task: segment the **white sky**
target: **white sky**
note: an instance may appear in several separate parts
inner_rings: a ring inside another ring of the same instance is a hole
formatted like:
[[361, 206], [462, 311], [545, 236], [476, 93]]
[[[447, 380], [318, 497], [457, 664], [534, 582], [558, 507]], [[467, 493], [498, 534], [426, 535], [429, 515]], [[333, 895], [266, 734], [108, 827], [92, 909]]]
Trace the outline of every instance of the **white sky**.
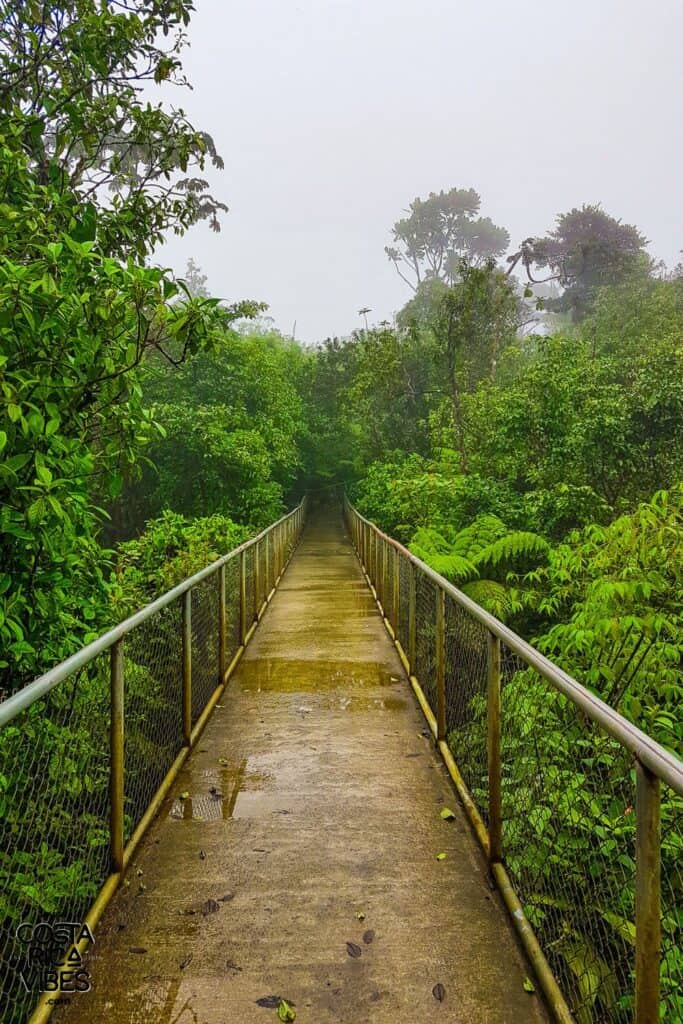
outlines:
[[557, 214], [584, 202], [601, 202], [606, 211], [636, 225], [651, 239], [651, 254], [673, 265], [683, 246], [683, 0], [408, 0], [198, 0], [183, 64], [195, 91], [173, 95], [198, 127], [211, 132], [226, 163], [225, 172], [210, 175], [215, 192], [231, 206], [218, 236], [201, 224], [182, 239], [172, 238], [157, 257], [182, 272], [191, 255], [208, 275], [211, 292], [229, 300], [253, 298], [268, 302], [278, 328], [310, 343], [363, 325], [357, 310], [369, 305], [371, 323], [392, 315], [410, 295], [383, 254], [392, 226], [414, 197], [453, 187], [474, 187], [482, 195], [482, 213], [508, 229], [514, 242], [549, 230]]

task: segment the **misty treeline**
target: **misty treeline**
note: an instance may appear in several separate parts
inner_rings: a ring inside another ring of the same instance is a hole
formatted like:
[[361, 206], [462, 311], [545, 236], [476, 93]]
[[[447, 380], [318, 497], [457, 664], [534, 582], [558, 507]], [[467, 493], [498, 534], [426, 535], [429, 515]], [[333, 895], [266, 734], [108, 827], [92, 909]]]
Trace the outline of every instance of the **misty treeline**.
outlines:
[[[155, 264], [155, 245], [205, 218], [218, 230], [223, 204], [211, 195], [202, 170], [222, 163], [209, 134], [194, 127], [182, 111], [147, 100], [153, 83], [182, 81], [180, 54], [192, 4], [186, 0], [40, 3], [0, 0], [0, 378], [3, 402], [0, 429], [0, 688], [5, 696], [67, 656], [106, 628], [277, 517], [306, 491], [323, 496], [345, 486], [360, 510], [666, 746], [681, 754], [683, 466], [683, 273], [652, 261], [643, 234], [593, 203], [560, 214], [545, 237], [517, 240], [483, 214], [476, 190], [457, 187], [414, 200], [395, 226], [386, 255], [406, 283], [406, 303], [393, 320], [306, 348], [277, 332], [256, 300], [227, 303], [209, 295], [199, 257], [181, 278]], [[570, 928], [561, 908], [526, 908], [538, 926], [546, 923], [566, 964], [597, 1022], [629, 1020], [629, 998], [610, 966], [630, 943], [632, 863], [621, 854], [605, 892], [624, 890], [624, 906], [593, 935]], [[556, 833], [543, 832], [547, 866], [563, 853], [588, 872], [597, 861], [594, 807]], [[586, 786], [608, 834], [623, 826], [627, 809]], [[673, 984], [682, 964], [671, 952], [663, 963], [667, 1020], [683, 1012]], [[568, 725], [549, 704], [543, 728], [566, 743]], [[665, 831], [665, 864], [680, 851], [680, 831]], [[589, 779], [577, 735], [571, 772]], [[681, 809], [664, 801], [665, 822]], [[680, 919], [663, 927], [679, 935]]]

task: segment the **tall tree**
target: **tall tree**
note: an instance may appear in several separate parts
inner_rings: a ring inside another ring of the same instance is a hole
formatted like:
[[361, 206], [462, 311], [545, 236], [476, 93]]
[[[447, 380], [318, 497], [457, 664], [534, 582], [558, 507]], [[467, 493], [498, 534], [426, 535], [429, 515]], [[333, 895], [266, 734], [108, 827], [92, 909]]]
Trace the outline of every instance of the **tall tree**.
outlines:
[[437, 278], [451, 286], [458, 278], [462, 260], [466, 259], [470, 265], [482, 265], [488, 258], [501, 256], [508, 249], [510, 237], [505, 229], [494, 224], [490, 218], [478, 216], [482, 200], [476, 190], [453, 188], [447, 192], [431, 193], [426, 200], [417, 198], [410, 204], [409, 215], [395, 223], [393, 229], [394, 246], [385, 246], [385, 252], [401, 277], [415, 292], [424, 279]]
[[500, 353], [515, 334], [518, 320], [518, 301], [511, 284], [490, 258], [483, 266], [472, 266], [463, 260], [460, 265], [459, 279], [451, 288], [445, 289], [435, 305], [431, 321], [431, 328], [444, 360], [451, 402], [452, 416], [457, 448], [460, 454], [461, 473], [468, 470], [468, 456], [463, 408], [463, 395], [484, 378], [494, 379]]
[[545, 309], [560, 312], [570, 312], [575, 320], [580, 320], [587, 314], [599, 288], [620, 283], [632, 275], [647, 276], [652, 262], [645, 250], [648, 241], [635, 226], [623, 223], [605, 212], [600, 205], [584, 205], [580, 208], [575, 208], [557, 217], [555, 228], [544, 237], [526, 239], [518, 252], [509, 258], [511, 268], [521, 261], [530, 280], [537, 283], [535, 267], [549, 271], [544, 280], [557, 280], [564, 290], [559, 297], [544, 300]]
[[179, 59], [186, 40], [184, 33], [195, 5], [190, 0], [65, 0], [58, 4], [27, 0], [0, 0], [0, 118], [20, 125], [22, 146], [38, 184], [71, 189], [84, 204], [84, 216], [97, 223], [99, 244], [108, 255], [145, 257], [169, 230], [181, 232], [198, 219], [206, 217], [217, 231], [219, 210], [227, 208], [210, 194], [207, 181], [196, 175], [210, 159], [215, 166], [223, 166], [210, 136], [191, 125], [183, 110], [145, 99], [154, 83], [186, 84]]

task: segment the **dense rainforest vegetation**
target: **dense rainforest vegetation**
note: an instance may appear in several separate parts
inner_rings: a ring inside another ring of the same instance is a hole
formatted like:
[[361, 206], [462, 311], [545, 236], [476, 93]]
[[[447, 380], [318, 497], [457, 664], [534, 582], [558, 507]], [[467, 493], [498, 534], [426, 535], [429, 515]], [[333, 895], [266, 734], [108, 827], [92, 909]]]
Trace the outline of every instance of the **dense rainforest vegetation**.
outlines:
[[[178, 581], [276, 518], [306, 491], [325, 496], [345, 487], [360, 510], [669, 749], [683, 754], [681, 610], [683, 606], [683, 267], [668, 271], [648, 257], [644, 235], [592, 204], [560, 214], [546, 236], [513, 247], [507, 231], [480, 214], [481, 199], [473, 188], [456, 188], [415, 200], [396, 225], [386, 254], [406, 282], [406, 303], [394, 319], [306, 348], [277, 332], [259, 301], [228, 302], [209, 295], [199, 267], [191, 262], [183, 279], [156, 263], [155, 249], [166, 235], [208, 218], [216, 228], [224, 206], [209, 193], [201, 168], [221, 162], [210, 136], [190, 124], [182, 112], [147, 100], [140, 87], [182, 77], [179, 55], [192, 4], [185, 0], [121, 4], [82, 0], [51, 5], [0, 2], [0, 388], [0, 691], [9, 694]], [[588, 850], [594, 822], [589, 813], [569, 830]], [[600, 965], [591, 998], [609, 1002]], [[619, 1020], [619, 994], [611, 993], [610, 1019]], [[627, 911], [611, 923], [623, 941]], [[681, 833], [670, 833], [671, 856], [680, 853]], [[549, 708], [546, 729], [563, 733]]]

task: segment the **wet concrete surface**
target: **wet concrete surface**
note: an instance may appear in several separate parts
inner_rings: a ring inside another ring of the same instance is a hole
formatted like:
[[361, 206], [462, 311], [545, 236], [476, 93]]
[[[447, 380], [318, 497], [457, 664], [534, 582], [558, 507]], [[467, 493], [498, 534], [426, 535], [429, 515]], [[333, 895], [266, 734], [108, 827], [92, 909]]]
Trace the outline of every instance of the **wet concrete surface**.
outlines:
[[[122, 888], [104, 915], [89, 962], [94, 989], [55, 1014], [58, 1021], [145, 1024], [267, 1024], [278, 1019], [277, 1009], [259, 1006], [257, 1000], [281, 995], [295, 1006], [297, 1023], [530, 1024], [547, 1020], [537, 996], [523, 991], [526, 967], [444, 769], [426, 733], [425, 724], [335, 510], [312, 520], [275, 596], [206, 729], [145, 840]], [[444, 805], [454, 809], [456, 821], [441, 820]], [[432, 992], [438, 983], [446, 993], [440, 1002]]]

